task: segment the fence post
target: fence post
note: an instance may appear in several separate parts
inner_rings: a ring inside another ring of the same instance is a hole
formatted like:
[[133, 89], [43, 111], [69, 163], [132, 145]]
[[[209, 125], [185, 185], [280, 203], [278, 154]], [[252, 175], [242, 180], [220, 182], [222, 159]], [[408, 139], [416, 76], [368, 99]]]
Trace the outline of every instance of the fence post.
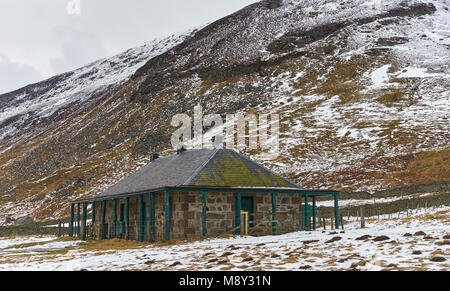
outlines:
[[361, 224], [361, 228], [365, 228], [365, 221], [364, 212], [364, 208], [365, 207], [361, 206], [360, 211], [360, 216], [361, 214], [360, 220]]
[[58, 224], [58, 237], [61, 237], [62, 235], [61, 222], [59, 219]]

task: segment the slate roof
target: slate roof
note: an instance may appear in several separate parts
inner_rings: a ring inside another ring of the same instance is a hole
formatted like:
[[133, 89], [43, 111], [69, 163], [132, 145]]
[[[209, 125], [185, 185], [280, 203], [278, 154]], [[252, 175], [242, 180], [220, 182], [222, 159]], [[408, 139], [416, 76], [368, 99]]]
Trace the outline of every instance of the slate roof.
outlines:
[[159, 158], [142, 167], [135, 172], [99, 194], [99, 197], [118, 195], [128, 193], [140, 192], [165, 187], [194, 186], [250, 187], [282, 187], [303, 189], [301, 186], [283, 177], [263, 166], [253, 161], [241, 154], [231, 149], [193, 149], [181, 153]]

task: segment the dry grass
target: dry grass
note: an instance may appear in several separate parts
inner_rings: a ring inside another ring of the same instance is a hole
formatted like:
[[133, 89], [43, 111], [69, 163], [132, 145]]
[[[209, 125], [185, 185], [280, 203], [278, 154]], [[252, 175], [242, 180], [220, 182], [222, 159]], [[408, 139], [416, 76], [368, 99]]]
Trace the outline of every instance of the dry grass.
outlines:
[[113, 239], [108, 239], [110, 240], [90, 241], [84, 242], [80, 244], [80, 247], [85, 250], [94, 251], [111, 251], [118, 250], [137, 249], [147, 247], [150, 245], [148, 243], [132, 241], [131, 240]]

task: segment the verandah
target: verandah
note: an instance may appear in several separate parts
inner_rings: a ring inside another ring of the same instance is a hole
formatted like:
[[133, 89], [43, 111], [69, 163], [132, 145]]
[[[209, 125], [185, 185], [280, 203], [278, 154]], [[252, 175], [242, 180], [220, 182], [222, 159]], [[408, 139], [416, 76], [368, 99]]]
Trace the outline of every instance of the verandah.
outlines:
[[[107, 239], [106, 224], [106, 215], [107, 201], [113, 201], [112, 238], [118, 237], [117, 230], [118, 221], [117, 210], [117, 199], [125, 199], [124, 212], [124, 224], [123, 226], [126, 240], [130, 238], [129, 224], [130, 206], [129, 201], [131, 197], [138, 197], [138, 241], [144, 241], [147, 236], [150, 242], [155, 242], [155, 195], [162, 192], [164, 196], [164, 209], [165, 213], [164, 230], [164, 240], [170, 240], [171, 219], [170, 198], [171, 193], [178, 192], [196, 192], [202, 194], [203, 207], [202, 208], [202, 235], [206, 237], [207, 231], [206, 225], [207, 209], [207, 197], [212, 193], [227, 193], [236, 195], [236, 208], [235, 227], [237, 236], [241, 234], [241, 218], [242, 194], [264, 194], [271, 195], [272, 199], [272, 232], [276, 234], [277, 223], [276, 218], [277, 214], [276, 199], [276, 194], [285, 194], [300, 195], [304, 200], [304, 217], [308, 217], [312, 215], [312, 226], [307, 218], [304, 225], [308, 229], [316, 230], [316, 201], [318, 196], [332, 196], [334, 199], [334, 214], [335, 228], [339, 229], [339, 208], [338, 203], [339, 191], [317, 190], [306, 190], [293, 188], [247, 187], [203, 187], [182, 186], [178, 187], [165, 187], [137, 193], [128, 193], [117, 195], [77, 201], [71, 202], [71, 211], [69, 229], [69, 235], [87, 239], [87, 205], [92, 202], [92, 223], [95, 223], [96, 215], [95, 202], [101, 202], [101, 239]], [[144, 195], [149, 195], [149, 210], [150, 230], [147, 232], [144, 222], [146, 218], [146, 210], [144, 206]], [[312, 213], [309, 213], [309, 198], [312, 198]], [[75, 222], [75, 206], [77, 206], [77, 216]], [[81, 208], [84, 210], [81, 218]], [[76, 227], [73, 226], [76, 221]]]

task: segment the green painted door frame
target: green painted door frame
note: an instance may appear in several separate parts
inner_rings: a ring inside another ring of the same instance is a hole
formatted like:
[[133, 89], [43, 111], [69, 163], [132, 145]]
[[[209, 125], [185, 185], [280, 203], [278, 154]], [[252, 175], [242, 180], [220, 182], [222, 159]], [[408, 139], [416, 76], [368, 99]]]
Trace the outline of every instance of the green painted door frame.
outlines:
[[243, 196], [241, 199], [241, 210], [244, 211], [248, 212], [248, 227], [250, 228], [254, 226], [254, 197], [252, 196]]

